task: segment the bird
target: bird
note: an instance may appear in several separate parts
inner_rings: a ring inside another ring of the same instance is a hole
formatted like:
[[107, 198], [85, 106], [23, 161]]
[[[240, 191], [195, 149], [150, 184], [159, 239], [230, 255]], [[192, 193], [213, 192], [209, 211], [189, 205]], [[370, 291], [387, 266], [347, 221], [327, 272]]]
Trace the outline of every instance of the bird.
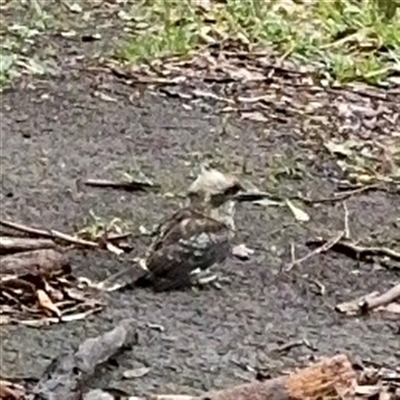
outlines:
[[157, 292], [162, 291], [177, 290], [192, 286], [196, 283], [196, 277], [209, 270], [214, 264], [223, 264], [230, 254], [235, 233], [235, 213], [237, 200], [246, 202], [246, 196], [238, 197], [239, 194], [245, 191], [238, 177], [232, 174], [224, 173], [214, 168], [202, 167], [200, 173], [187, 190], [185, 206], [163, 221], [156, 230], [155, 239], [148, 249], [142, 266], [146, 272], [136, 280], [135, 286], [144, 287], [151, 287]]

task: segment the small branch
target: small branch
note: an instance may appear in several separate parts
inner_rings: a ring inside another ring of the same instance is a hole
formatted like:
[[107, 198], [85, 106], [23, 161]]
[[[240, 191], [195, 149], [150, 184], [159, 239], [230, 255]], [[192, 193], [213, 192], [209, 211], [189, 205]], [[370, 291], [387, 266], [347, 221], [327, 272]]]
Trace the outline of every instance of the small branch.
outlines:
[[54, 230], [44, 230], [33, 228], [20, 224], [15, 223], [8, 221], [0, 220], [0, 225], [9, 228], [23, 232], [29, 234], [46, 238], [54, 239], [58, 239], [74, 245], [95, 248], [100, 246], [96, 243], [91, 241], [83, 240], [61, 232]]
[[154, 188], [155, 185], [151, 182], [131, 181], [116, 182], [108, 180], [98, 179], [100, 180], [94, 179], [90, 179], [83, 182], [84, 185], [92, 187], [107, 188], [129, 191], [130, 192], [141, 191], [145, 191], [150, 188]]
[[356, 383], [356, 374], [352, 367], [351, 363], [345, 355], [337, 355], [286, 376], [260, 382], [258, 381], [238, 386], [217, 391], [212, 391], [200, 396], [202, 400], [277, 400], [302, 399], [315, 400], [337, 395], [342, 396], [353, 394]]
[[[382, 247], [366, 247], [357, 245], [343, 240], [339, 240], [332, 246], [330, 246], [330, 249], [349, 256], [357, 260], [364, 259], [371, 256], [378, 256], [387, 257], [400, 262], [400, 253], [394, 250], [388, 248]], [[327, 244], [328, 242], [319, 238], [318, 240], [309, 241], [307, 244], [309, 246], [324, 243], [322, 244]]]
[[125, 347], [134, 344], [137, 340], [135, 331], [132, 326], [132, 320], [123, 320], [117, 327], [96, 338], [91, 338], [86, 340], [81, 344], [76, 352], [71, 351], [56, 358], [49, 366], [33, 391], [34, 395], [34, 400], [76, 400], [82, 398], [86, 381], [94, 374], [96, 367], [105, 362]]
[[367, 300], [371, 298], [375, 297], [380, 293], [376, 292], [373, 292], [366, 295], [365, 295], [353, 300], [344, 302], [336, 305], [335, 310], [341, 313], [349, 315], [354, 315], [358, 313], [360, 313], [360, 305], [364, 303]]
[[338, 311], [350, 315], [354, 315], [368, 312], [378, 308], [386, 306], [394, 302], [398, 299], [400, 299], [400, 282], [386, 292], [380, 295], [378, 292], [374, 292], [351, 301], [345, 302], [337, 305], [335, 308]]
[[304, 197], [297, 197], [304, 202], [309, 204], [328, 203], [338, 202], [343, 201], [355, 195], [363, 193], [367, 191], [374, 190], [379, 190], [382, 186], [381, 182], [373, 184], [362, 186], [355, 189], [349, 190], [345, 192], [342, 192], [333, 197], [329, 197], [316, 199], [312, 199]]
[[346, 202], [343, 203], [344, 211], [344, 215], [345, 213], [344, 220], [344, 239], [350, 239], [349, 219], [349, 213], [348, 208]]
[[290, 272], [294, 267], [299, 265], [310, 258], [318, 254], [320, 254], [326, 252], [336, 245], [343, 237], [345, 233], [346, 232], [342, 231], [335, 237], [325, 242], [321, 246], [309, 253], [303, 257], [292, 262], [286, 266], [285, 271], [286, 272]]
[[57, 275], [67, 274], [71, 274], [71, 267], [65, 255], [53, 249], [41, 249], [36, 251], [21, 252], [17, 254], [5, 256], [0, 259], [0, 271], [1, 275], [15, 275], [20, 276], [30, 274], [30, 275], [39, 276], [46, 278]]
[[363, 310], [368, 311], [387, 305], [391, 303], [400, 298], [400, 282], [386, 292], [378, 296], [372, 297], [365, 299], [363, 303], [359, 305]]
[[6, 254], [43, 249], [55, 248], [56, 246], [53, 240], [47, 239], [37, 239], [25, 238], [6, 236], [0, 236], [0, 254]]

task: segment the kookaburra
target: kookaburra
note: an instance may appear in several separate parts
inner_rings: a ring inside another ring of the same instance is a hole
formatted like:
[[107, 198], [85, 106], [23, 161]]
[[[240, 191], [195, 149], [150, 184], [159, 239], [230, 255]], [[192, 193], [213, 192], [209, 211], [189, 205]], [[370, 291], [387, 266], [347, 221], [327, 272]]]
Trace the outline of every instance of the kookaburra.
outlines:
[[240, 192], [244, 191], [237, 177], [223, 173], [214, 169], [202, 168], [200, 174], [188, 189], [186, 206], [175, 213], [158, 227], [155, 240], [149, 249], [145, 258], [145, 267], [146, 271], [143, 276], [136, 281], [137, 286], [149, 286], [158, 291], [173, 290], [190, 286], [195, 282], [196, 271], [206, 271], [215, 264], [221, 264], [229, 257], [231, 250], [231, 241], [235, 232], [234, 216], [236, 201], [246, 201], [246, 196], [240, 198]]

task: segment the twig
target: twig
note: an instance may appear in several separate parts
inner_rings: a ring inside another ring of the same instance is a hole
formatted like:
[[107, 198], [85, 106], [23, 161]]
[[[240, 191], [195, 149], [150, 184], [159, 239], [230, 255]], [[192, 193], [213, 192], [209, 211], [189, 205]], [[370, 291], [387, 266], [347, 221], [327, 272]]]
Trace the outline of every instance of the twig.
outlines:
[[314, 250], [303, 257], [292, 262], [286, 266], [285, 271], [286, 272], [290, 272], [294, 267], [299, 265], [310, 258], [318, 254], [323, 253], [329, 250], [339, 242], [343, 237], [345, 233], [344, 231], [341, 231], [337, 236], [332, 238], [324, 243], [323, 245]]
[[63, 240], [64, 241], [76, 245], [88, 247], [99, 247], [98, 243], [77, 238], [67, 234], [54, 230], [44, 230], [33, 228], [20, 224], [8, 221], [0, 220], [0, 225], [9, 228], [17, 230], [28, 234], [45, 237], [46, 238]]
[[[387, 257], [400, 262], [400, 253], [394, 250], [384, 247], [368, 247], [360, 246], [350, 242], [339, 240], [328, 248], [341, 253], [342, 253], [351, 257], [357, 260], [364, 259], [370, 256], [378, 256]], [[307, 246], [324, 243], [325, 246], [328, 242], [321, 239], [306, 242]]]
[[83, 182], [84, 185], [93, 187], [108, 188], [127, 191], [131, 192], [140, 191], [145, 191], [146, 189], [153, 188], [155, 185], [149, 182], [131, 181], [116, 182], [108, 180], [99, 179], [99, 180], [94, 179], [90, 179]]
[[313, 349], [309, 342], [307, 340], [303, 339], [299, 340], [297, 340], [291, 341], [280, 346], [276, 348], [271, 350], [270, 353], [274, 352], [279, 353], [285, 353], [296, 347], [305, 346], [311, 349]]
[[316, 199], [312, 199], [305, 197], [300, 196], [296, 196], [297, 199], [302, 201], [307, 204], [327, 203], [338, 202], [345, 200], [354, 195], [363, 193], [367, 191], [380, 189], [382, 185], [381, 183], [374, 183], [376, 184], [371, 184], [354, 189], [343, 192], [333, 197], [328, 197]]
[[67, 275], [71, 274], [71, 267], [66, 255], [53, 249], [42, 249], [33, 251], [21, 252], [17, 254], [4, 256], [0, 260], [0, 275], [9, 275], [13, 274], [19, 276], [27, 275], [40, 276], [44, 278], [48, 278], [52, 276], [63, 275]]
[[378, 292], [374, 292], [356, 299], [336, 305], [335, 309], [338, 311], [350, 315], [354, 315], [358, 313], [365, 313], [389, 304], [400, 298], [400, 282], [386, 292], [380, 295]]
[[48, 249], [57, 247], [53, 240], [50, 240], [45, 238], [39, 239], [35, 239], [23, 237], [23, 238], [18, 237], [4, 236], [0, 236], [0, 254], [6, 254], [43, 249]]
[[343, 202], [344, 211], [345, 215], [344, 220], [344, 238], [346, 239], [350, 239], [349, 219], [349, 213], [346, 202]]
[[391, 303], [400, 298], [400, 282], [386, 292], [378, 296], [372, 297], [365, 299], [361, 305], [360, 303], [360, 308], [364, 311], [369, 311], [379, 307], [387, 305]]

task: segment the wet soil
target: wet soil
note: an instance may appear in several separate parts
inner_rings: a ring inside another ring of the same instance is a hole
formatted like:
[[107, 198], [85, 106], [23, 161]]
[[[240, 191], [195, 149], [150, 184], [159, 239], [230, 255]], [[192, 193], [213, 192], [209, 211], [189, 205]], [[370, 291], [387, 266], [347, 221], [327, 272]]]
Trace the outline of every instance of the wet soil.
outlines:
[[[138, 321], [139, 344], [100, 376], [93, 386], [116, 387], [138, 395], [147, 392], [187, 392], [229, 385], [251, 377], [245, 366], [259, 367], [276, 372], [306, 362], [313, 355], [327, 355], [340, 351], [388, 364], [399, 364], [398, 317], [379, 313], [364, 317], [344, 317], [332, 310], [337, 302], [376, 290], [383, 290], [399, 279], [400, 273], [357, 262], [331, 253], [317, 256], [292, 270], [288, 276], [277, 275], [282, 263], [290, 260], [289, 249], [293, 242], [299, 255], [308, 251], [303, 244], [315, 232], [335, 232], [343, 226], [343, 208], [339, 205], [322, 205], [309, 211], [313, 217], [307, 227], [294, 223], [292, 215], [286, 208], [243, 206], [239, 209], [237, 243], [244, 242], [257, 251], [249, 261], [230, 260], [223, 268], [223, 274], [232, 280], [221, 289], [154, 294], [144, 289], [106, 295], [107, 308], [99, 314], [80, 321], [37, 329], [18, 326], [2, 326], [2, 373], [8, 376], [39, 377], [53, 356], [111, 327], [122, 318], [131, 317]], [[245, 154], [253, 167], [249, 178], [255, 185], [263, 185], [271, 152], [286, 154], [302, 150], [286, 135], [287, 125], [265, 138], [259, 125], [236, 121], [228, 127], [228, 134], [221, 138], [216, 129], [218, 117], [198, 108], [186, 110], [179, 100], [148, 94], [137, 101], [129, 101], [129, 87], [116, 83], [111, 86], [116, 102], [103, 101], [93, 95], [94, 76], [82, 74], [78, 77], [69, 74], [62, 79], [34, 83], [34, 87], [22, 87], [4, 95], [2, 116], [1, 193], [2, 216], [19, 222], [70, 231], [83, 226], [89, 213], [109, 219], [116, 217], [129, 221], [132, 227], [151, 226], [179, 205], [179, 200], [151, 193], [139, 195], [85, 188], [76, 183], [79, 179], [107, 177], [135, 165], [172, 190], [183, 189], [200, 154], [215, 154], [216, 149], [233, 165], [240, 165]], [[399, 196], [376, 192], [355, 197], [348, 201], [350, 227], [354, 237], [367, 236], [378, 227], [387, 227], [385, 234], [388, 240], [399, 235], [394, 223], [400, 212]], [[129, 261], [117, 261], [110, 253], [76, 251], [71, 256], [77, 274], [100, 280], [121, 267]], [[333, 184], [309, 167], [309, 180], [282, 179], [281, 186], [310, 189], [317, 195], [334, 189]], [[300, 347], [282, 355], [270, 351], [285, 342], [305, 338], [315, 349]], [[137, 380], [121, 380], [122, 371], [141, 366], [152, 367], [149, 374]], [[143, 253], [145, 242], [138, 239], [133, 256]], [[316, 279], [326, 287], [326, 294], [320, 295]], [[155, 329], [151, 324], [162, 325], [162, 331]]]
[[[137, 321], [140, 342], [115, 362], [104, 367], [91, 383], [92, 387], [114, 387], [136, 395], [147, 393], [189, 393], [236, 384], [255, 376], [247, 367], [264, 369], [275, 375], [286, 369], [306, 363], [313, 357], [341, 352], [391, 365], [400, 363], [399, 315], [376, 313], [363, 317], [349, 317], [337, 314], [333, 309], [336, 304], [376, 290], [384, 290], [400, 279], [400, 272], [356, 261], [330, 252], [315, 256], [285, 275], [278, 274], [282, 265], [290, 260], [290, 247], [295, 244], [297, 256], [307, 254], [306, 240], [322, 234], [336, 234], [343, 226], [343, 205], [339, 203], [305, 208], [311, 216], [311, 222], [303, 225], [295, 221], [288, 208], [241, 205], [238, 213], [236, 241], [256, 250], [249, 261], [231, 260], [218, 270], [232, 281], [220, 290], [212, 289], [156, 294], [140, 289], [103, 295], [107, 306], [105, 311], [81, 321], [38, 328], [1, 326], [1, 374], [14, 377], [39, 378], [50, 360], [64, 350], [109, 329], [123, 318], [130, 317]], [[310, 161], [310, 151], [292, 135], [290, 121], [260, 124], [232, 119], [221, 133], [221, 117], [215, 114], [212, 107], [199, 104], [189, 109], [181, 100], [152, 93], [132, 97], [132, 88], [106, 76], [68, 70], [67, 61], [52, 79], [33, 79], [2, 94], [1, 137], [1, 217], [29, 225], [47, 227], [72, 232], [86, 224], [90, 212], [106, 220], [120, 218], [136, 231], [140, 225], [150, 227], [179, 206], [179, 199], [152, 193], [138, 195], [84, 187], [79, 182], [88, 178], [111, 178], [129, 170], [141, 170], [162, 184], [164, 192], [181, 192], [191, 179], [194, 166], [205, 156], [240, 170], [245, 158], [247, 166], [247, 179], [262, 189], [267, 185], [274, 155], [280, 154], [284, 163], [302, 159], [305, 166], [301, 180], [281, 173], [276, 188], [278, 192], [308, 192], [316, 197], [330, 194], [336, 187], [335, 180], [341, 173], [330, 158], [319, 155]], [[347, 200], [352, 238], [366, 238], [376, 231], [387, 244], [399, 240], [398, 220], [400, 213], [399, 195], [382, 192], [369, 192]], [[76, 275], [102, 279], [124, 267], [131, 257], [143, 255], [146, 239], [137, 239], [132, 254], [120, 261], [108, 252], [74, 251], [71, 256]], [[271, 351], [278, 345], [305, 338], [313, 348], [302, 346], [282, 354]], [[125, 370], [144, 366], [152, 368], [146, 376], [131, 380], [121, 379]], [[106, 101], [95, 94], [100, 90], [108, 93], [115, 101]], [[317, 282], [323, 283], [326, 292], [321, 295]]]

